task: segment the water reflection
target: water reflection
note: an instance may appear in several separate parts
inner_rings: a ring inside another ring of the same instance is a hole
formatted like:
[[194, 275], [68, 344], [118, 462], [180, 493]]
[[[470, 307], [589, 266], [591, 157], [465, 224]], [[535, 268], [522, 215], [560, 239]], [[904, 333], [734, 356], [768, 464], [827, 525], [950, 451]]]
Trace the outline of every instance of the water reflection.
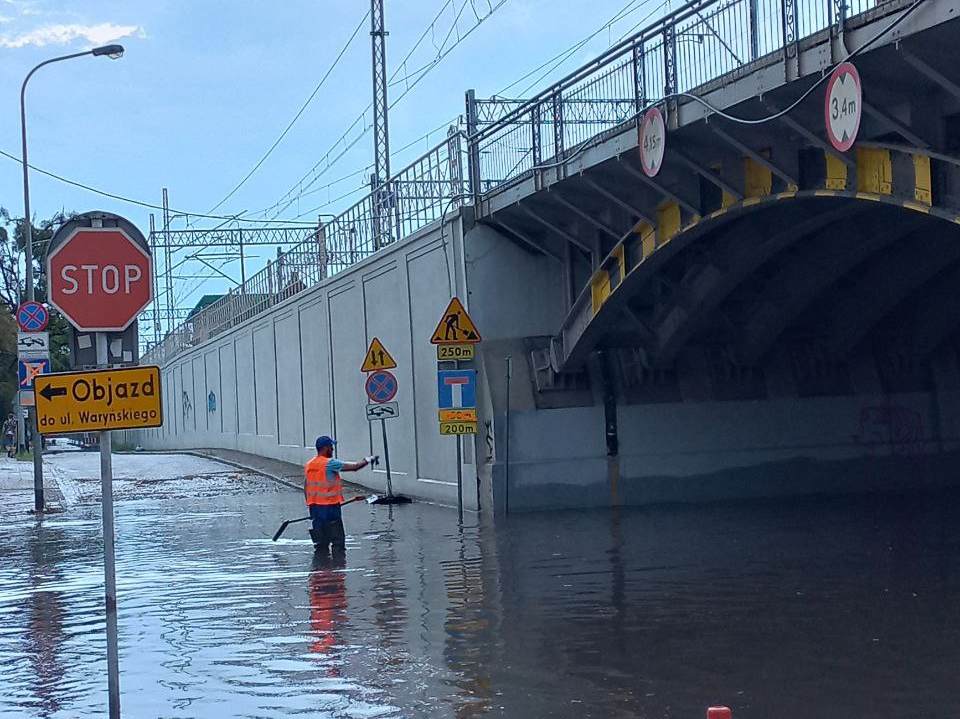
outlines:
[[29, 679], [33, 706], [40, 717], [50, 717], [60, 710], [64, 669], [61, 654], [65, 638], [64, 626], [65, 614], [64, 601], [58, 588], [62, 574], [63, 544], [65, 540], [62, 532], [53, 528], [45, 528], [41, 524], [27, 536], [28, 563], [26, 567], [28, 591], [24, 600], [26, 615], [26, 629], [22, 636], [23, 652], [29, 666], [26, 675]]
[[318, 662], [325, 670], [327, 676], [340, 677], [340, 663], [335, 651], [341, 647], [340, 627], [347, 615], [346, 574], [342, 571], [346, 566], [345, 556], [332, 557], [318, 554], [314, 556], [308, 581], [310, 601], [310, 630], [313, 636], [309, 649], [315, 655]]
[[[697, 717], [710, 702], [730, 703], [738, 718], [877, 715], [888, 718], [960, 714], [955, 675], [960, 658], [960, 527], [955, 520], [960, 493], [814, 500], [515, 516], [497, 526], [457, 526], [455, 512], [427, 505], [372, 507], [356, 504], [345, 516], [349, 550], [345, 561], [315, 558], [307, 534], [294, 531], [275, 544], [268, 539], [282, 519], [302, 514], [302, 498], [259, 479], [203, 476], [201, 497], [190, 496], [190, 480], [168, 481], [160, 498], [155, 488], [128, 488], [117, 509], [123, 709], [130, 716], [636, 717]], [[82, 719], [102, 716], [106, 705], [98, 506], [89, 498], [41, 526], [0, 504], [0, 716]]]

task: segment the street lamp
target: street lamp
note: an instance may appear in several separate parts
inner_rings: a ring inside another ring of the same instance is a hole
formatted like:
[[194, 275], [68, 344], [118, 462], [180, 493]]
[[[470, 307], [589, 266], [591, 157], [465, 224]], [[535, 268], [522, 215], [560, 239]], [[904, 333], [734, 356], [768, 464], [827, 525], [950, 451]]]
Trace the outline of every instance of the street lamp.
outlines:
[[[24, 201], [24, 230], [26, 265], [26, 289], [28, 302], [35, 299], [33, 270], [32, 226], [29, 193], [28, 160], [25, 103], [25, 95], [27, 84], [34, 73], [42, 67], [53, 63], [89, 55], [94, 56], [105, 56], [116, 59], [122, 56], [124, 49], [122, 45], [112, 44], [85, 51], [52, 58], [38, 64], [28, 73], [23, 82], [20, 96], [22, 154]], [[30, 408], [29, 413], [29, 423], [33, 437], [31, 442], [33, 455], [35, 502], [35, 510], [40, 513], [44, 507], [42, 476], [42, 460], [34, 430], [36, 429], [35, 408]]]

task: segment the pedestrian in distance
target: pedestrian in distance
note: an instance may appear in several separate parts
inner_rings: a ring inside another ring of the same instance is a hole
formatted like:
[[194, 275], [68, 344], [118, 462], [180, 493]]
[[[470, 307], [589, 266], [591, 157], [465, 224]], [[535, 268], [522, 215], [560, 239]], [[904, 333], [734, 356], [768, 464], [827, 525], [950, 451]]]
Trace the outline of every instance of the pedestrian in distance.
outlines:
[[17, 430], [17, 421], [14, 413], [10, 413], [3, 426], [3, 438], [4, 446], [8, 458], [15, 457], [17, 446], [16, 440]]
[[345, 502], [342, 495], [343, 487], [340, 472], [348, 472], [357, 471], [378, 462], [378, 456], [372, 455], [357, 462], [346, 462], [333, 457], [333, 449], [336, 443], [331, 437], [323, 435], [317, 438], [315, 443], [317, 455], [306, 464], [304, 471], [305, 477], [304, 492], [312, 523], [312, 528], [309, 533], [317, 552], [327, 553], [332, 545], [333, 555], [342, 555], [345, 551], [345, 533], [342, 521], [341, 505]]

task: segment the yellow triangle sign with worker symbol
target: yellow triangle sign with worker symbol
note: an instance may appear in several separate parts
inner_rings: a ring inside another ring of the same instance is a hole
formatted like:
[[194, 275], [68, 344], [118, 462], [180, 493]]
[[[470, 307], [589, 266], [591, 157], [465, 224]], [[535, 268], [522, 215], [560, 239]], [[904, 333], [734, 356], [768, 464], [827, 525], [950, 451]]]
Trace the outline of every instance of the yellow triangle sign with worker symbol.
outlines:
[[397, 367], [397, 363], [378, 338], [374, 337], [366, 353], [364, 361], [361, 368], [361, 372], [373, 372], [381, 370], [393, 369]]
[[459, 299], [455, 296], [450, 302], [445, 311], [431, 338], [431, 343], [440, 345], [449, 344], [475, 344], [480, 342], [482, 338], [476, 326]]

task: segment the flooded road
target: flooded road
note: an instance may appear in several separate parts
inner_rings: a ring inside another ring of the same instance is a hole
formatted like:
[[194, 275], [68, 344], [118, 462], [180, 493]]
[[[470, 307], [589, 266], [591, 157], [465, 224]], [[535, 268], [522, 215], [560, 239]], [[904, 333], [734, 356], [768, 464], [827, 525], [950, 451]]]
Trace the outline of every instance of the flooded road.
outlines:
[[[728, 703], [737, 718], [946, 717], [960, 714], [957, 674], [960, 661], [960, 492], [908, 497], [783, 500], [777, 502], [513, 516], [497, 527], [456, 527], [456, 511], [423, 504], [395, 507], [354, 504], [343, 511], [349, 539], [346, 567], [314, 561], [305, 525], [294, 525], [276, 545], [269, 539], [282, 520], [304, 515], [299, 493], [216, 463], [188, 457], [115, 456], [122, 707], [126, 717], [702, 717], [706, 704]], [[70, 454], [51, 458], [67, 509], [38, 523], [27, 513], [33, 498], [25, 491], [0, 492], [0, 717], [102, 718], [107, 711], [97, 454]]]

